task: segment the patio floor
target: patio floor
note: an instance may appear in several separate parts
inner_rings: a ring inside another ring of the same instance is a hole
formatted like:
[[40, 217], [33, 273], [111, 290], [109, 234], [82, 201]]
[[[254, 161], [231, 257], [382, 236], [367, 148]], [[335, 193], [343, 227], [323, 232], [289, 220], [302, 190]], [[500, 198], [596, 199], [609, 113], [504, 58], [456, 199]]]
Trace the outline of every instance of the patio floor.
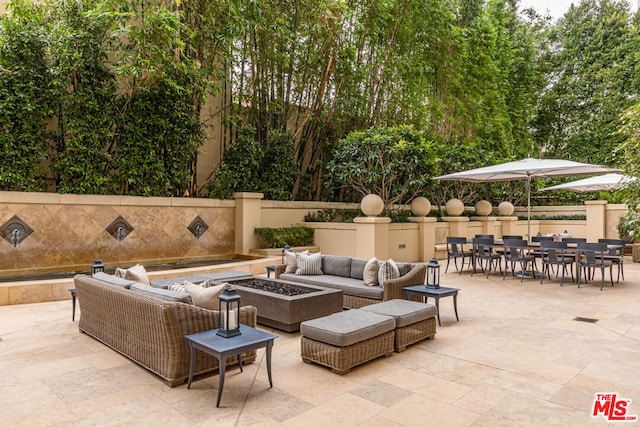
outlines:
[[[71, 301], [8, 306], [0, 306], [0, 412], [3, 425], [20, 426], [144, 426], [250, 425], [321, 426], [579, 426], [608, 424], [604, 417], [591, 418], [595, 392], [617, 392], [620, 399], [631, 399], [628, 415], [640, 415], [640, 264], [625, 263], [626, 282], [601, 290], [594, 283], [579, 289], [570, 282], [561, 288], [556, 280], [539, 285], [538, 281], [484, 276], [452, 273], [442, 274], [442, 285], [461, 288], [458, 304], [460, 321], [456, 323], [451, 298], [441, 299], [441, 324], [434, 339], [414, 345], [404, 352], [367, 363], [342, 376], [331, 373], [329, 369], [301, 362], [299, 334], [279, 332], [273, 351], [273, 389], [268, 388], [264, 350], [259, 350], [256, 363], [227, 373], [220, 409], [215, 407], [217, 374], [194, 382], [190, 391], [183, 385], [169, 389], [158, 378], [88, 336], [78, 332], [77, 323], [71, 321]], [[599, 320], [594, 323], [573, 320], [577, 317]]]

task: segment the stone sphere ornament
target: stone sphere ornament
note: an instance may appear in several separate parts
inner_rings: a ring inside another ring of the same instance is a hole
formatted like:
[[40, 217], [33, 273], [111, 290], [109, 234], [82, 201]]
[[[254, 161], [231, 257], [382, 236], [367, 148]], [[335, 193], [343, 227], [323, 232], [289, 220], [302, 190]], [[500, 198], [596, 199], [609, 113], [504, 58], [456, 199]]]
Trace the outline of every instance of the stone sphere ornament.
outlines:
[[489, 216], [491, 213], [493, 208], [492, 207], [491, 203], [485, 200], [480, 200], [482, 201], [477, 202], [475, 206], [475, 213], [479, 216]]
[[381, 214], [384, 208], [384, 203], [381, 197], [375, 194], [367, 194], [361, 201], [360, 206], [361, 210], [366, 216], [371, 217], [375, 217]]
[[411, 203], [411, 211], [414, 217], [425, 217], [430, 213], [431, 209], [431, 204], [429, 200], [424, 197], [416, 197]]
[[453, 217], [460, 216], [461, 216], [464, 211], [464, 205], [462, 201], [458, 199], [451, 199], [446, 203], [445, 208], [446, 211], [448, 215]]
[[512, 203], [506, 201], [502, 202], [498, 205], [498, 212], [500, 216], [512, 216], [513, 213], [515, 209]]

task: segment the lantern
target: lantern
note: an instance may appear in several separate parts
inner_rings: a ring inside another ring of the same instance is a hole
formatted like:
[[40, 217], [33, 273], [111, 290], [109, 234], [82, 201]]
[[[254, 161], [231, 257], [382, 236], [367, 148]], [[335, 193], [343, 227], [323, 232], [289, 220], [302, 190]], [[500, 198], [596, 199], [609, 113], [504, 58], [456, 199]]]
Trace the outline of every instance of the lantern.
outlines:
[[291, 247], [287, 244], [286, 243], [282, 250], [282, 263], [284, 266], [285, 262], [285, 258], [286, 252], [290, 251], [291, 249]]
[[435, 289], [440, 288], [440, 266], [436, 258], [432, 258], [427, 265], [427, 274], [426, 287], [433, 288]]
[[91, 266], [91, 272], [92, 276], [99, 272], [104, 272], [105, 268], [101, 260], [96, 258]]
[[236, 292], [234, 288], [229, 285], [227, 285], [219, 297], [219, 327], [217, 335], [227, 338], [239, 335], [241, 334], [240, 327], [240, 301], [241, 297]]

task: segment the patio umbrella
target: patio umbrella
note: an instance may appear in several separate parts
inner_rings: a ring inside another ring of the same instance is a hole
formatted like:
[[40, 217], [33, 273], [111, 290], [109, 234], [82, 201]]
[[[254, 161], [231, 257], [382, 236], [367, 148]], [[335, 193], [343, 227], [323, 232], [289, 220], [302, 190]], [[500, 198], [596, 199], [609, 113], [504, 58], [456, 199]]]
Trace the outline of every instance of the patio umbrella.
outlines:
[[433, 178], [437, 180], [446, 180], [472, 182], [487, 182], [517, 180], [526, 180], [527, 210], [527, 239], [530, 240], [530, 187], [532, 178], [540, 178], [582, 175], [599, 175], [620, 171], [606, 167], [558, 159], [539, 159], [527, 158], [521, 160], [454, 173]]
[[604, 175], [596, 176], [584, 179], [544, 188], [540, 191], [557, 190], [567, 190], [581, 193], [586, 192], [609, 191], [617, 190], [627, 183], [635, 180], [636, 178], [616, 173], [611, 173]]

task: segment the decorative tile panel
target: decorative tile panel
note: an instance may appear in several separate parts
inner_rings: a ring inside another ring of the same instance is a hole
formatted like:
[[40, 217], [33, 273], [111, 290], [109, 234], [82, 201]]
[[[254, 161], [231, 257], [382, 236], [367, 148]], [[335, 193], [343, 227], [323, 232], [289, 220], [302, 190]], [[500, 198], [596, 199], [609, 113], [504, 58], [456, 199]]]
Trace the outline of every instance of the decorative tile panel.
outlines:
[[0, 228], [0, 235], [7, 241], [15, 248], [27, 238], [34, 230], [25, 222], [21, 218], [15, 215], [13, 217], [3, 224]]
[[120, 244], [134, 228], [121, 216], [118, 216], [110, 225], [106, 227], [106, 231], [111, 234]]
[[209, 227], [208, 226], [200, 216], [199, 215], [189, 224], [188, 228], [194, 236], [198, 239], [207, 231]]

